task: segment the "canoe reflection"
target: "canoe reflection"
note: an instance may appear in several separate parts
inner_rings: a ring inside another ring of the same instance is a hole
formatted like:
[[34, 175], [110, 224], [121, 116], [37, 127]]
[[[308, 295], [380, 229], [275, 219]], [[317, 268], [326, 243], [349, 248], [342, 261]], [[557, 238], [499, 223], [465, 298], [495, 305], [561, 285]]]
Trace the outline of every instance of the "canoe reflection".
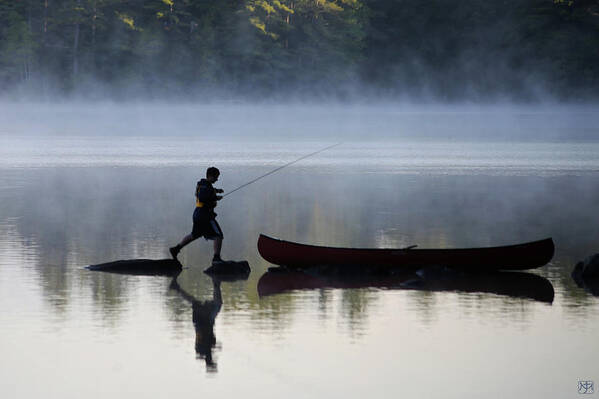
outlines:
[[327, 288], [359, 288], [374, 287], [390, 289], [420, 290], [427, 291], [453, 291], [471, 293], [488, 293], [513, 297], [526, 298], [544, 302], [552, 303], [554, 296], [554, 290], [550, 281], [538, 275], [522, 272], [499, 272], [480, 274], [471, 274], [437, 269], [389, 275], [361, 275], [357, 274], [343, 275], [338, 274], [332, 275], [294, 271], [289, 271], [275, 268], [268, 271], [261, 277], [258, 283], [258, 293], [260, 297], [277, 294], [292, 290], [297, 290]]
[[182, 266], [178, 261], [171, 259], [149, 260], [151, 259], [133, 259], [129, 260], [121, 260], [94, 265], [87, 266], [86, 269], [94, 271], [100, 271], [121, 274], [157, 276], [175, 276], [181, 272]]

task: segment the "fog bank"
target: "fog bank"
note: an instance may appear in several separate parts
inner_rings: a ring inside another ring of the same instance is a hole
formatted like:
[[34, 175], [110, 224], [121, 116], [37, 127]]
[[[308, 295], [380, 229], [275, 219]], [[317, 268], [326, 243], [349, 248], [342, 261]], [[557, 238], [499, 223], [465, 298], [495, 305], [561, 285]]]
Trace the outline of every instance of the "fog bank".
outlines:
[[111, 103], [8, 103], [0, 103], [0, 135], [5, 137], [46, 136], [69, 136], [183, 137], [187, 136], [206, 139], [287, 140], [311, 139], [334, 140], [418, 139], [521, 140], [599, 140], [599, 114], [595, 105], [487, 105], [423, 105], [392, 103], [367, 105], [330, 103], [296, 104], [258, 104], [236, 103], [203, 104], [189, 103], [174, 104], [157, 102]]

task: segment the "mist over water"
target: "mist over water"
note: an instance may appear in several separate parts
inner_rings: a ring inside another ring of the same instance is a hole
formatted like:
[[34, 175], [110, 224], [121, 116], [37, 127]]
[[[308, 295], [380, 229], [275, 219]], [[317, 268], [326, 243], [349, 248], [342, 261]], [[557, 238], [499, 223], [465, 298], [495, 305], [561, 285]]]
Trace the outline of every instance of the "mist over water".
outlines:
[[[488, 397], [521, 396], [542, 398], [575, 394], [577, 379], [594, 379], [595, 333], [599, 327], [598, 300], [571, 280], [572, 265], [597, 251], [598, 227], [593, 218], [599, 198], [599, 117], [591, 106], [554, 105], [514, 106], [380, 104], [104, 103], [4, 104], [0, 106], [0, 293], [0, 391], [8, 397], [61, 396], [195, 395], [269, 397], [340, 397], [401, 395], [455, 398], [484, 391]], [[449, 248], [505, 245], [553, 237], [557, 249], [552, 262], [527, 276], [550, 287], [553, 303], [515, 295], [488, 290], [468, 282], [437, 290], [415, 290], [391, 284], [342, 289], [347, 282], [331, 281], [317, 289], [287, 290], [261, 297], [257, 286], [270, 266], [258, 253], [255, 244], [260, 233], [298, 242], [332, 246], [394, 248], [417, 244], [421, 248]], [[212, 164], [222, 171], [217, 186], [229, 191], [273, 169], [338, 142], [343, 144], [296, 163], [227, 197], [215, 208], [224, 234], [223, 257], [248, 261], [253, 271], [246, 281], [215, 283], [202, 272], [211, 262], [212, 245], [201, 238], [184, 249], [180, 258], [185, 268], [176, 281], [188, 297], [173, 289], [169, 278], [120, 275], [87, 271], [83, 266], [124, 259], [167, 258], [169, 248], [191, 230], [195, 183]], [[197, 328], [197, 321], [215, 301], [217, 285], [223, 300], [210, 328]], [[215, 337], [209, 361], [201, 338], [212, 331]], [[37, 384], [13, 384], [33, 378]]]
[[492, 105], [423, 103], [400, 102], [344, 103], [335, 102], [287, 103], [268, 102], [174, 103], [158, 102], [115, 102], [0, 103], [1, 137], [23, 137], [34, 136], [78, 138], [91, 136], [110, 137], [193, 137], [199, 139], [296, 140], [323, 139], [340, 140], [417, 139], [550, 141], [599, 140], [599, 118], [596, 104], [580, 105], [548, 104], [528, 105], [509, 103]]

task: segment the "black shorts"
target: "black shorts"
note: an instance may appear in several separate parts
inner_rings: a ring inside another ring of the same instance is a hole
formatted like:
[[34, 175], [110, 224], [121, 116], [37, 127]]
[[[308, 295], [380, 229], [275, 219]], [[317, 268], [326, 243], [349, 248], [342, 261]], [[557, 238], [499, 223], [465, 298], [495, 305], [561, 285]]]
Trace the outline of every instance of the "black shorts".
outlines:
[[223, 238], [223, 234], [221, 229], [219, 225], [215, 219], [199, 219], [194, 218], [193, 224], [192, 235], [193, 238], [198, 238], [202, 236], [207, 240], [213, 240], [217, 238]]

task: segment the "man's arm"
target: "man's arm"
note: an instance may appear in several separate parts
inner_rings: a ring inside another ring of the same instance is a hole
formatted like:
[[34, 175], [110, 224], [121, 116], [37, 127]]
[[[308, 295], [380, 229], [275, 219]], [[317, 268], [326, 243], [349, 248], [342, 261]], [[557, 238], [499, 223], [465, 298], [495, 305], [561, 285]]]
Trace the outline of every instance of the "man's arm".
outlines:
[[222, 199], [222, 196], [216, 196], [216, 189], [209, 186], [203, 185], [199, 185], [197, 192], [197, 200], [205, 204], [210, 207], [215, 207], [218, 200]]

